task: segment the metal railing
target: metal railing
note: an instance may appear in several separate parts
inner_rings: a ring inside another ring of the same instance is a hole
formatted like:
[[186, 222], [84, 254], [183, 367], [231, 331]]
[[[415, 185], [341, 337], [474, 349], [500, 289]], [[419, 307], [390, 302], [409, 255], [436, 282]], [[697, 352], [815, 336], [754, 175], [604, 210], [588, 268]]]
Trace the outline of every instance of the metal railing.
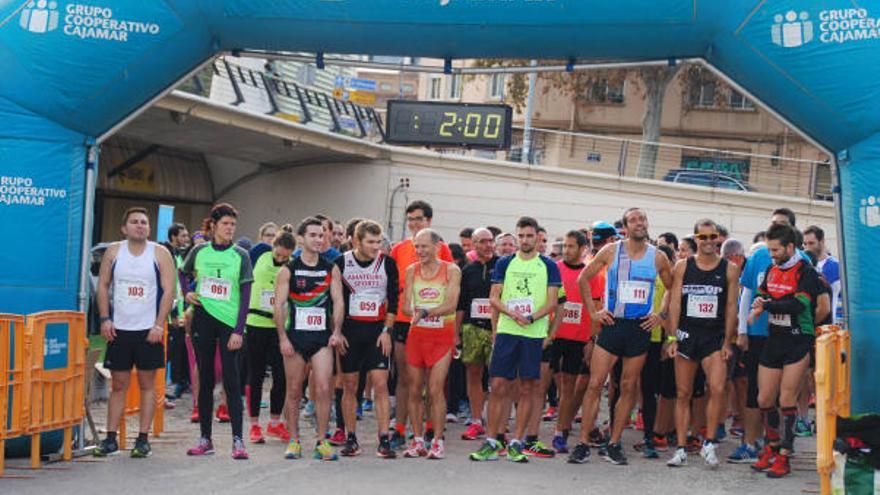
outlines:
[[[830, 163], [826, 162], [676, 144], [664, 142], [659, 143], [595, 134], [536, 128], [532, 130], [532, 150], [527, 160], [522, 161], [523, 128], [515, 128], [511, 150], [492, 151], [452, 148], [437, 149], [444, 154], [480, 157], [543, 166], [582, 170], [626, 177], [634, 177], [706, 187], [832, 201], [832, 173]], [[180, 89], [227, 102], [234, 106], [245, 105], [285, 119], [376, 142], [384, 142], [385, 134], [382, 116], [373, 108], [337, 99], [333, 95], [269, 73], [240, 65], [224, 57], [214, 60], [210, 68], [211, 73], [197, 75]]]

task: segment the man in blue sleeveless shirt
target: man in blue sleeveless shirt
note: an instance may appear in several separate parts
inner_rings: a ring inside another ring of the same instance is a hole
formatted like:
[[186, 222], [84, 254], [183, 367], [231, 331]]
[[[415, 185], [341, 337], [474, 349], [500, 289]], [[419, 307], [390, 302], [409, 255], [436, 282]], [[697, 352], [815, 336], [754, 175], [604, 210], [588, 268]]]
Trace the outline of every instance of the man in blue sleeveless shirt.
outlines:
[[628, 463], [620, 445], [620, 439], [625, 423], [634, 404], [637, 385], [649, 346], [651, 330], [666, 319], [665, 309], [658, 314], [653, 313], [654, 286], [658, 277], [667, 288], [673, 283], [669, 259], [649, 243], [647, 215], [641, 208], [630, 208], [623, 214], [622, 223], [627, 232], [627, 239], [608, 245], [601, 249], [579, 276], [578, 283], [583, 301], [593, 300], [589, 281], [607, 268], [605, 302], [605, 308], [600, 310], [590, 307], [592, 321], [599, 322], [601, 326], [590, 364], [590, 380], [583, 404], [583, 416], [581, 440], [569, 457], [570, 463], [583, 463], [589, 459], [588, 434], [596, 420], [602, 389], [609, 373], [618, 359], [623, 359], [623, 369], [620, 384], [620, 394], [605, 460], [619, 465]]

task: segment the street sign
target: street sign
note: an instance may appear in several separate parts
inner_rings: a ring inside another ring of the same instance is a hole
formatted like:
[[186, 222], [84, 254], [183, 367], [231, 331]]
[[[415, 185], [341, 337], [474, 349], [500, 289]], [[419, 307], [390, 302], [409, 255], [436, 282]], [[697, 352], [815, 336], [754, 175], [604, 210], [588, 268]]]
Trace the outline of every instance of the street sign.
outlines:
[[340, 76], [336, 76], [335, 83], [335, 87], [338, 88], [375, 92], [377, 88], [377, 84], [376, 80], [362, 79]]

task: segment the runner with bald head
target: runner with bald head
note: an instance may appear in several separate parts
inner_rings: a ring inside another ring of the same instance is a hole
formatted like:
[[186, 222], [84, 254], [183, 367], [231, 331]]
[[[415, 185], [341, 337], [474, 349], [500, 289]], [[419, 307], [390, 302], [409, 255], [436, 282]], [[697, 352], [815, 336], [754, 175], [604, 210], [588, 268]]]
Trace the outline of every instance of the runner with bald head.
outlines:
[[485, 400], [482, 379], [486, 367], [490, 362], [492, 350], [492, 311], [489, 299], [491, 288], [491, 280], [496, 262], [498, 258], [495, 254], [495, 243], [493, 234], [487, 228], [479, 228], [474, 231], [471, 238], [475, 251], [475, 260], [462, 268], [461, 291], [456, 318], [457, 338], [462, 348], [462, 361], [466, 368], [467, 390], [471, 413], [471, 423], [468, 428], [462, 435], [462, 439], [475, 440], [485, 435], [485, 427], [482, 416]]
[[[445, 386], [455, 341], [455, 312], [458, 302], [460, 288], [461, 272], [457, 265], [439, 259], [438, 255], [442, 239], [436, 231], [426, 228], [417, 233], [413, 239], [413, 243], [418, 261], [406, 269], [403, 311], [412, 320], [406, 346], [408, 373], [410, 380], [409, 400], [410, 416], [414, 437], [409, 447], [403, 454], [407, 457], [427, 457], [431, 459], [442, 459], [445, 455], [443, 434], [446, 414]], [[435, 429], [435, 436], [428, 452], [423, 437], [422, 419], [425, 414], [421, 391], [427, 378], [430, 410], [429, 417]]]

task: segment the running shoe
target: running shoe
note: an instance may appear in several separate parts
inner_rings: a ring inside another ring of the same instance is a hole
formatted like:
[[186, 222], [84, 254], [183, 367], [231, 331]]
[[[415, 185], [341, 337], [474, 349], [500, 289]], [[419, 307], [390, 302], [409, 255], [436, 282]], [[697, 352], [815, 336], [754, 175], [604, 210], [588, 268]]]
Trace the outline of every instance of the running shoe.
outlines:
[[345, 444], [346, 440], [346, 436], [345, 431], [341, 428], [337, 428], [334, 432], [329, 438], [329, 443], [335, 446], [341, 446]]
[[363, 408], [361, 404], [358, 404], [356, 408], [356, 419], [358, 420], [362, 420], [363, 414]]
[[578, 443], [575, 447], [571, 453], [568, 458], [568, 463], [577, 464], [582, 464], [588, 462], [590, 457], [590, 450], [589, 446], [585, 443]]
[[313, 458], [317, 460], [330, 461], [336, 461], [338, 457], [334, 450], [333, 446], [330, 442], [326, 440], [322, 440], [316, 444], [313, 454]]
[[622, 445], [618, 442], [619, 443], [609, 443], [606, 450], [606, 454], [603, 456], [605, 460], [613, 464], [618, 465], [624, 465], [628, 464], [627, 459], [623, 452]]
[[346, 457], [353, 457], [359, 455], [361, 451], [359, 444], [355, 436], [352, 434], [346, 439], [345, 446], [341, 449], [340, 454]]
[[706, 441], [703, 445], [700, 452], [701, 457], [703, 458], [706, 465], [710, 468], [714, 469], [718, 467], [719, 463], [717, 456], [715, 443], [710, 441]]
[[724, 424], [719, 424], [716, 430], [716, 434], [715, 441], [718, 442], [723, 442], [726, 438], [727, 434], [725, 429]]
[[642, 453], [645, 458], [654, 459], [659, 458], [659, 454], [655, 446], [653, 438], [649, 437], [645, 438], [643, 443], [644, 447]]
[[687, 438], [687, 442], [685, 447], [688, 453], [694, 453], [700, 451], [702, 447], [702, 442], [700, 438], [696, 436], [689, 435]]
[[635, 429], [639, 431], [644, 431], [644, 420], [641, 411], [639, 411], [635, 421]]
[[246, 451], [244, 443], [242, 439], [238, 437], [233, 438], [232, 454], [232, 458], [236, 460], [245, 460], [249, 459], [249, 455]]
[[285, 424], [279, 421], [280, 422], [274, 423], [274, 424], [270, 422], [266, 429], [267, 435], [271, 437], [277, 438], [284, 442], [289, 442], [291, 438], [291, 434], [287, 428], [286, 428]]
[[527, 455], [540, 458], [551, 458], [555, 456], [555, 452], [540, 441], [536, 441], [527, 443], [523, 452]]
[[583, 423], [582, 422], [582, 416], [579, 412], [574, 418], [574, 423], [579, 424]]
[[288, 443], [285, 452], [284, 457], [287, 459], [298, 459], [302, 457], [302, 447], [299, 441], [295, 439], [291, 439]]
[[425, 441], [421, 438], [414, 438], [411, 442], [409, 448], [403, 453], [404, 457], [411, 458], [424, 457], [428, 455], [428, 452], [425, 446]]
[[669, 459], [666, 464], [670, 467], [681, 467], [687, 465], [688, 458], [688, 454], [685, 448], [680, 447], [676, 449], [676, 450], [672, 458]]
[[593, 428], [589, 433], [588, 439], [588, 443], [590, 447], [597, 448], [606, 443], [607, 443], [607, 439], [601, 432], [598, 428]]
[[218, 422], [223, 423], [227, 423], [231, 421], [231, 418], [227, 407], [225, 404], [221, 404], [216, 411], [215, 416]]
[[653, 441], [655, 449], [659, 452], [667, 452], [669, 448], [669, 440], [665, 436], [661, 435], [654, 435]]
[[390, 459], [396, 458], [396, 453], [394, 449], [391, 444], [391, 442], [387, 436], [383, 436], [380, 440], [376, 455], [381, 458]]
[[166, 398], [164, 401], [164, 408], [167, 410], [172, 410], [176, 408], [176, 404], [171, 400]]
[[558, 415], [557, 408], [550, 405], [542, 417], [542, 420], [547, 422], [556, 420]]
[[735, 424], [729, 429], [729, 433], [732, 437], [737, 438], [742, 438], [744, 435], [744, 430], [740, 425], [736, 424]]
[[427, 459], [443, 459], [445, 456], [445, 449], [444, 440], [440, 439], [436, 439], [431, 443], [431, 447], [427, 455]]
[[556, 453], [564, 454], [562, 453], [568, 453], [567, 440], [563, 435], [555, 435], [552, 441], [552, 447]]
[[314, 401], [310, 400], [306, 403], [306, 404], [303, 411], [303, 417], [306, 418], [310, 418], [314, 416], [315, 412], [315, 406]]
[[261, 427], [257, 424], [253, 424], [250, 429], [249, 438], [251, 443], [262, 444], [266, 442]]
[[362, 408], [363, 412], [368, 412], [373, 410], [374, 408], [374, 404], [372, 400], [366, 399], [365, 399], [362, 404]]
[[214, 450], [212, 442], [210, 439], [200, 438], [198, 444], [194, 447], [187, 450], [187, 455], [194, 456], [210, 455], [214, 454]]
[[461, 438], [464, 440], [476, 440], [480, 438], [485, 435], [485, 430], [481, 423], [478, 421], [476, 422], [472, 422], [465, 432], [462, 433]]
[[514, 440], [509, 444], [507, 448], [507, 452], [506, 456], [508, 461], [519, 463], [524, 463], [528, 462], [528, 456], [524, 453], [522, 444], [519, 440]]
[[395, 429], [392, 434], [390, 441], [391, 448], [396, 449], [402, 449], [405, 445], [405, 438], [400, 432]]
[[200, 418], [198, 408], [194, 407], [191, 414], [190, 418], [190, 422], [193, 423], [199, 423]]
[[801, 418], [798, 418], [795, 425], [794, 434], [799, 437], [812, 437], [813, 433], [811, 425], [805, 420]]
[[105, 438], [93, 451], [93, 455], [96, 457], [105, 457], [115, 455], [119, 453], [119, 448], [118, 443], [115, 439]]
[[769, 469], [773, 466], [777, 454], [775, 448], [769, 445], [766, 445], [760, 455], [757, 461], [750, 466], [753, 470], [761, 472]]
[[746, 443], [743, 443], [738, 446], [736, 450], [727, 457], [727, 462], [735, 464], [750, 464], [758, 461], [758, 450], [754, 447]]
[[469, 457], [472, 461], [495, 461], [499, 459], [499, 453], [501, 445], [497, 443], [494, 446], [491, 442], [487, 440], [482, 445], [479, 450], [470, 454]]
[[789, 462], [789, 456], [781, 453], [777, 453], [773, 464], [766, 472], [767, 478], [781, 478], [786, 476], [790, 473], [791, 469]]
[[458, 423], [458, 418], [457, 414], [451, 413], [447, 413], [446, 418], [445, 418], [447, 423]]
[[136, 439], [134, 446], [131, 452], [131, 458], [146, 458], [152, 455], [152, 451], [149, 442], [145, 439]]

